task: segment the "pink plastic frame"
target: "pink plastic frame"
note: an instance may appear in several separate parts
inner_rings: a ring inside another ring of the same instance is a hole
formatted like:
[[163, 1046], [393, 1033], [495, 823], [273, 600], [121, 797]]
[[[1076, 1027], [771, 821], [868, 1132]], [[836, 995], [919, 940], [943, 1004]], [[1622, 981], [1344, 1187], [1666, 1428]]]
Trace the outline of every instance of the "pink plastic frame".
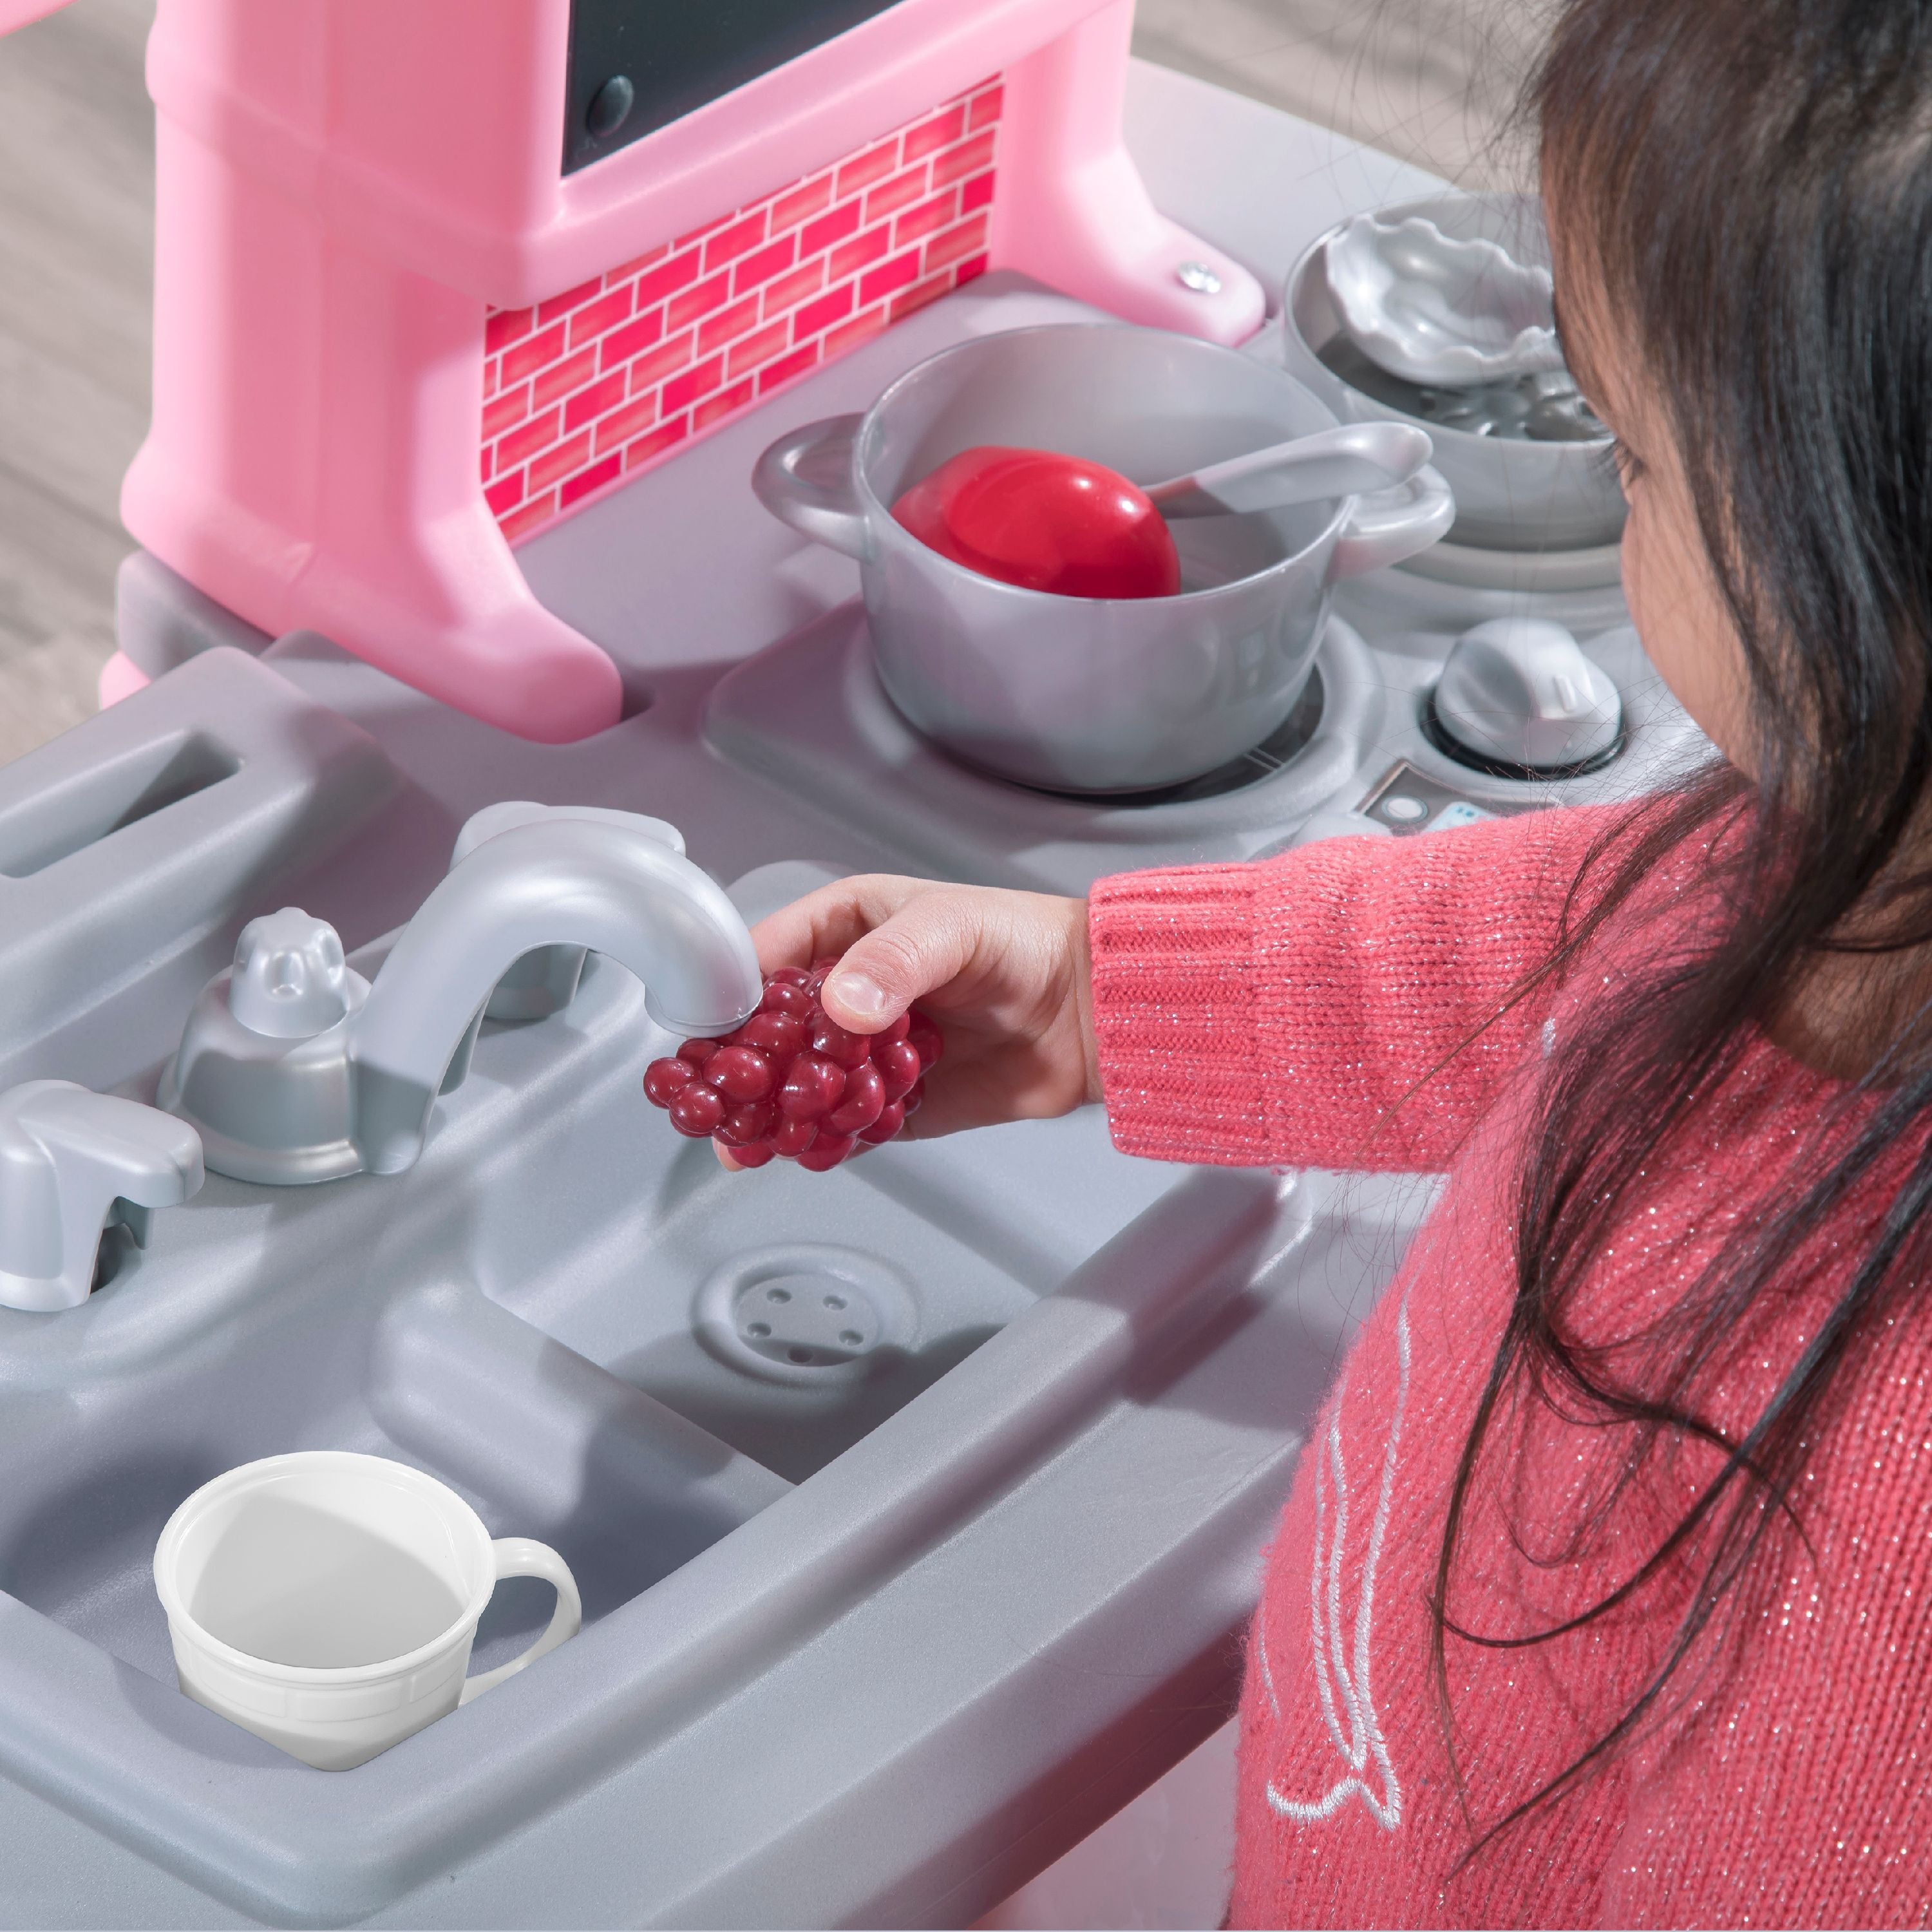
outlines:
[[[578, 174], [560, 174], [568, 0], [161, 0], [147, 64], [158, 114], [154, 402], [152, 430], [124, 485], [123, 518], [137, 540], [206, 592], [270, 634], [310, 628], [440, 700], [512, 733], [548, 742], [579, 739], [617, 722], [622, 694], [611, 659], [532, 597], [483, 498], [476, 460], [487, 311], [539, 302], [829, 162], [999, 70], [1008, 89], [990, 258], [1136, 321], [1235, 342], [1260, 325], [1264, 298], [1246, 271], [1154, 210], [1120, 139], [1132, 0], [911, 0]], [[1204, 296], [1177, 279], [1182, 261], [1204, 264], [1221, 286]]]

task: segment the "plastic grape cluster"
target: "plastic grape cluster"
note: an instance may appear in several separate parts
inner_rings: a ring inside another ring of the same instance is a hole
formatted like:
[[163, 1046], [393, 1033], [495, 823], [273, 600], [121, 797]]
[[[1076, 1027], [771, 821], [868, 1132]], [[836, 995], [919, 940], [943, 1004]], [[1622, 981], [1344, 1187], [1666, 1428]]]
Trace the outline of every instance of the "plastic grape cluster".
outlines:
[[914, 1008], [877, 1035], [855, 1034], [829, 1018], [819, 995], [835, 960], [824, 960], [808, 970], [783, 968], [768, 976], [759, 1010], [738, 1030], [721, 1039], [694, 1038], [647, 1068], [643, 1084], [648, 1100], [668, 1112], [674, 1128], [690, 1138], [712, 1138], [740, 1167], [760, 1168], [776, 1157], [790, 1159], [811, 1172], [826, 1172], [848, 1158], [861, 1144], [881, 1144], [896, 1136], [923, 1097], [923, 1076], [940, 1057], [940, 1037], [934, 1023]]

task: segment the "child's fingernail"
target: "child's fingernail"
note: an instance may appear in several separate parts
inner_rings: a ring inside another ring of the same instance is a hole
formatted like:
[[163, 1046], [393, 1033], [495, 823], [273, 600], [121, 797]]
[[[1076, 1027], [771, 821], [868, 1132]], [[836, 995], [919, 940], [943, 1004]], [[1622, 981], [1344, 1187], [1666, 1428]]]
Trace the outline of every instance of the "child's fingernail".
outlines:
[[835, 974], [826, 988], [845, 1010], [856, 1017], [867, 1018], [884, 1016], [887, 1007], [887, 997], [884, 989], [862, 974], [854, 972]]

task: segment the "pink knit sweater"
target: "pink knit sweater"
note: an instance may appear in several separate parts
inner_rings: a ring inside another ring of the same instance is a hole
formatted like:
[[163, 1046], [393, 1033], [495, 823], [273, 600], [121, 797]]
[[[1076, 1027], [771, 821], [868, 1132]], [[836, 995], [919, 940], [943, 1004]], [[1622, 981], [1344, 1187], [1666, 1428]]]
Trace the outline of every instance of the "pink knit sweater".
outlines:
[[[1192, 1161], [1449, 1172], [1445, 1195], [1337, 1372], [1268, 1556], [1244, 1692], [1233, 1924], [1244, 1925], [1925, 1924], [1932, 1902], [1932, 1318], [1893, 1324], [1864, 1353], [1797, 1498], [1813, 1552], [1781, 1534], [1750, 1574], [1737, 1609], [1694, 1652], [1670, 1706], [1600, 1772], [1463, 1862], [1475, 1838], [1607, 1728], [1658, 1663], [1684, 1602], [1682, 1571], [1670, 1571], [1615, 1616], [1532, 1648], [1448, 1644], [1450, 1702], [1468, 1809], [1458, 1802], [1431, 1673], [1429, 1612], [1449, 1484], [1511, 1301], [1513, 1195], [1527, 1087], [1580, 1000], [1642, 949], [1614, 940], [1549, 993], [1496, 1018], [1504, 992], [1545, 952], [1599, 812], [1544, 813], [1409, 841], [1331, 841], [1264, 864], [1138, 873], [1101, 882], [1091, 899], [1096, 1006], [1107, 1100], [1118, 1143], [1132, 1153]], [[1525, 1404], [1491, 1438], [1450, 1589], [1450, 1616], [1462, 1628], [1502, 1637], [1544, 1629], [1628, 1576], [1714, 1466], [1708, 1451], [1681, 1444], [1658, 1455], [1595, 1542], [1568, 1546], [1626, 1444]], [[1796, 1147], [1840, 1090], [1761, 1042], [1600, 1258], [1584, 1297], [1593, 1336], [1622, 1336], [1658, 1312], [1734, 1220], [1773, 1195]], [[1864, 1232], [1869, 1200], [1819, 1232], [1814, 1262], [1736, 1342], [1705, 1399], [1733, 1427], [1754, 1417], [1844, 1282], [1837, 1254]], [[1657, 888], [1666, 913], [1696, 872], [1692, 853]]]

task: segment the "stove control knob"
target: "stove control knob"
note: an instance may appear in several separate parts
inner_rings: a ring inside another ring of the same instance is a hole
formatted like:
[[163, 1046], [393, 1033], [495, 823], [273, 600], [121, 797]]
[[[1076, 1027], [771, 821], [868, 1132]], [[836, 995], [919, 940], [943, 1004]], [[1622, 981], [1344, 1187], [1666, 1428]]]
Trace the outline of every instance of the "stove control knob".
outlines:
[[1487, 621], [1464, 634], [1451, 650], [1432, 696], [1434, 720], [1453, 752], [1470, 754], [1480, 761], [1554, 773], [1593, 764], [1613, 752], [1622, 733], [1622, 704], [1614, 682], [1584, 655], [1569, 630], [1551, 621], [1514, 617]]

